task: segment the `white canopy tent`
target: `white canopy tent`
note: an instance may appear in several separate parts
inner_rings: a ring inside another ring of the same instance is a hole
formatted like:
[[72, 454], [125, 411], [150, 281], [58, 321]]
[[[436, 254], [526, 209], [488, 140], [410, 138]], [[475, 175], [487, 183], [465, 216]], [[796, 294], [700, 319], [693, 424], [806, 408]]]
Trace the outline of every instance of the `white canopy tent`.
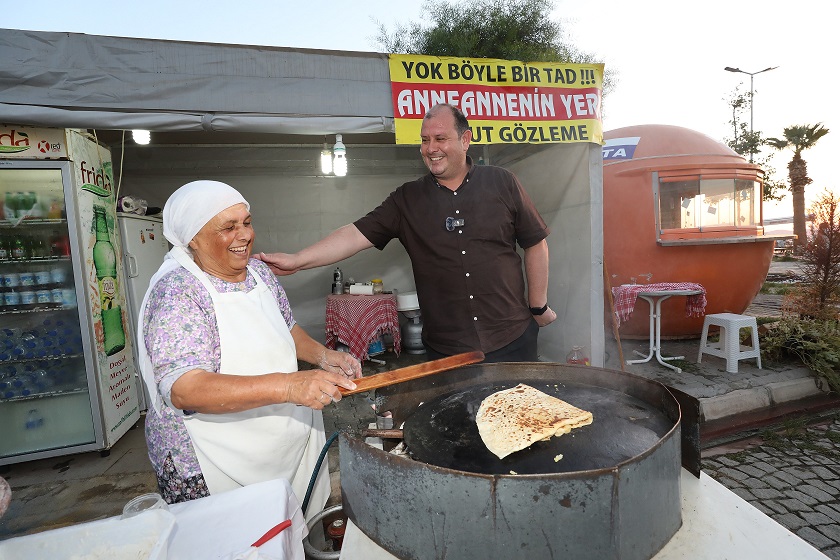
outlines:
[[[158, 206], [181, 184], [200, 177], [224, 180], [238, 188], [252, 203], [258, 250], [293, 252], [373, 209], [395, 187], [426, 172], [415, 146], [395, 146], [388, 59], [386, 54], [182, 42], [0, 29], [0, 122], [30, 126], [91, 129], [113, 152], [115, 176], [121, 178], [121, 194], [135, 194]], [[552, 230], [548, 240], [551, 253], [549, 300], [560, 319], [540, 333], [540, 358], [562, 362], [572, 345], [585, 345], [595, 366], [603, 365], [604, 339], [601, 149], [596, 143], [474, 146], [471, 151], [489, 163], [505, 166], [517, 174]], [[318, 339], [324, 330], [324, 297], [329, 291], [333, 270], [317, 269], [282, 278], [298, 322]], [[388, 289], [410, 290], [414, 287], [410, 261], [399, 243], [390, 243], [383, 252], [369, 250], [338, 264], [359, 282], [380, 276]], [[347, 177], [324, 176], [317, 167], [321, 148], [336, 133], [343, 134], [351, 167]], [[137, 146], [122, 139], [121, 130], [150, 129], [154, 137], [150, 146]]]

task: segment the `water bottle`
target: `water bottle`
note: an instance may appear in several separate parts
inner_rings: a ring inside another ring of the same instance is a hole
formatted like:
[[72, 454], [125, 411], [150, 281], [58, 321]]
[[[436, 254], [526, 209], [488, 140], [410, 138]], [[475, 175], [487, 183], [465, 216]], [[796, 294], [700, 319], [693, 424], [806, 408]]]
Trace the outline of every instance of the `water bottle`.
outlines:
[[0, 394], [5, 394], [6, 392], [13, 391], [14, 389], [11, 378], [4, 378], [0, 380]]
[[15, 338], [0, 335], [0, 350], [10, 350], [16, 346], [19, 341]]
[[22, 333], [22, 329], [16, 327], [8, 328], [3, 328], [0, 332], [5, 337], [15, 338], [19, 337]]
[[11, 379], [13, 387], [17, 389], [30, 389], [34, 383], [34, 377], [29, 373], [17, 375]]
[[51, 373], [44, 369], [38, 369], [33, 372], [33, 377], [35, 384], [39, 391], [43, 392], [53, 387], [54, 385], [54, 380], [52, 377]]
[[44, 418], [37, 409], [30, 409], [26, 416], [25, 427], [26, 430], [32, 430], [37, 429], [43, 426], [44, 422]]

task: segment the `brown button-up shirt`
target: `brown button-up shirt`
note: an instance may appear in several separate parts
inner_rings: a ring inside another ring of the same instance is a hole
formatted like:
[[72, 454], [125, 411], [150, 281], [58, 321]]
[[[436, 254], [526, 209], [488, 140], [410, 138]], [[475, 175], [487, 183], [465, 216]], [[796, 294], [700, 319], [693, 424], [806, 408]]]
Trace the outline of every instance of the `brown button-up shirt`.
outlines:
[[[455, 192], [440, 185], [431, 174], [402, 185], [379, 206], [354, 224], [371, 243], [382, 250], [392, 238], [399, 238], [411, 259], [424, 326], [423, 341], [433, 349], [447, 355], [476, 350], [486, 353], [499, 349], [521, 336], [532, 320], [525, 293], [522, 260], [516, 250], [516, 243], [526, 249], [547, 238], [549, 230], [514, 174], [499, 167], [473, 165], [469, 157], [470, 172]], [[462, 219], [463, 225], [452, 225]]]

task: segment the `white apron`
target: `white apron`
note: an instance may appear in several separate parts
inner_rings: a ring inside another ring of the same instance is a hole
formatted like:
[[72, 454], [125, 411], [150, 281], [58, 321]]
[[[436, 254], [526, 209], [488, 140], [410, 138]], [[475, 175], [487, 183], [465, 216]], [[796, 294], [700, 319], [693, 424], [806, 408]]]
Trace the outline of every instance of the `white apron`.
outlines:
[[[184, 417], [185, 425], [193, 443], [201, 469], [211, 495], [265, 480], [280, 478], [288, 479], [299, 500], [303, 500], [318, 458], [326, 439], [321, 411], [285, 402], [236, 413], [218, 414], [198, 413]], [[200, 280], [212, 297], [219, 332], [221, 352], [221, 373], [235, 375], [259, 375], [264, 373], [297, 371], [295, 344], [281, 311], [270, 289], [249, 265], [249, 270], [258, 283], [250, 292], [218, 292], [194, 262], [183, 254], [177, 261]], [[330, 494], [328, 469], [324, 466], [320, 472], [310, 499], [308, 518], [322, 510]]]

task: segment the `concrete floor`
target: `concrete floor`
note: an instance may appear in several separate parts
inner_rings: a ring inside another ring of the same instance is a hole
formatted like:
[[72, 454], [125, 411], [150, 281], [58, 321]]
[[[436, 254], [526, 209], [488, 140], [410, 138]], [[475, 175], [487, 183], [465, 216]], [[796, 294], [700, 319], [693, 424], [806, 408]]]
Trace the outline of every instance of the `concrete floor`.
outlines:
[[[125, 503], [137, 495], [157, 491], [156, 481], [148, 460], [142, 420], [115, 444], [106, 458], [95, 452], [27, 462], [0, 468], [0, 475], [7, 480], [12, 489], [12, 503], [0, 522], [0, 540], [120, 514]], [[655, 362], [626, 366], [626, 371], [669, 385], [698, 398], [706, 421], [730, 417], [820, 394], [814, 378], [807, 369], [777, 364], [764, 364], [764, 369], [757, 369], [753, 360], [739, 362], [738, 374], [726, 373], [724, 360], [706, 356], [701, 364], [695, 364], [699, 340], [664, 341], [662, 354], [687, 356], [679, 365], [685, 370], [679, 374]], [[324, 415], [327, 434], [343, 429], [360, 430], [375, 420], [369, 401], [361, 395], [347, 398], [327, 408]], [[377, 357], [386, 360], [386, 365], [365, 362], [365, 375], [423, 362], [425, 356], [386, 353]], [[621, 369], [617, 343], [608, 335], [606, 353], [606, 368]], [[622, 347], [625, 359], [633, 358], [633, 349], [647, 352], [647, 341], [624, 341]], [[337, 446], [333, 445], [329, 455], [330, 471], [338, 468]], [[770, 302], [768, 309], [760, 309], [762, 316], [779, 304]]]

